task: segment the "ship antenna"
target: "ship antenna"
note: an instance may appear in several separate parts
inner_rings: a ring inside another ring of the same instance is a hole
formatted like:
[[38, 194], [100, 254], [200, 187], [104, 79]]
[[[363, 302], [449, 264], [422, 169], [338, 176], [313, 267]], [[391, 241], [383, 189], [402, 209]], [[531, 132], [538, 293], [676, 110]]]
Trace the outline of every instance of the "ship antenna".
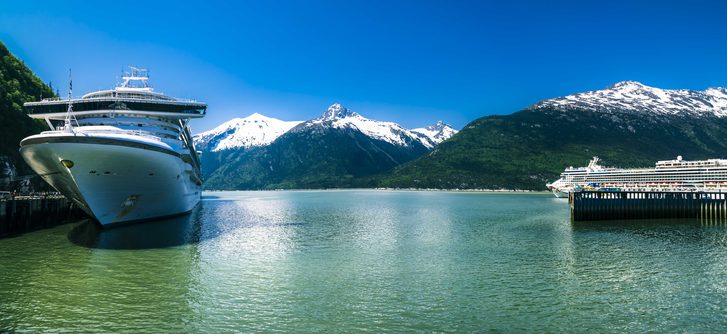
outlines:
[[64, 129], [68, 132], [74, 133], [73, 129], [72, 120], [75, 120], [77, 125], [79, 123], [78, 122], [75, 118], [72, 113], [72, 73], [70, 68], [69, 71], [69, 82], [68, 101], [68, 105], [67, 112], [65, 120], [65, 125]]

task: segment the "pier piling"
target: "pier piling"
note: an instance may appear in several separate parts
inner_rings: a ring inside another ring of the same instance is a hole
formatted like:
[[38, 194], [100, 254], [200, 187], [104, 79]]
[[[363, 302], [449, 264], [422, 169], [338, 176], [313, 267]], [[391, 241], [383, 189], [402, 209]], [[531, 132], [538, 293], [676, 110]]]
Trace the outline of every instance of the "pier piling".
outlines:
[[52, 195], [48, 196], [21, 196], [9, 199], [0, 199], [0, 237], [4, 237], [16, 234], [54, 226], [65, 222], [74, 217], [81, 217], [82, 215], [72, 202], [60, 195]]
[[631, 219], [654, 219], [691, 218], [714, 222], [727, 222], [727, 197], [725, 193], [713, 192], [642, 192], [622, 191], [616, 192], [582, 191], [570, 193], [569, 199], [572, 221]]

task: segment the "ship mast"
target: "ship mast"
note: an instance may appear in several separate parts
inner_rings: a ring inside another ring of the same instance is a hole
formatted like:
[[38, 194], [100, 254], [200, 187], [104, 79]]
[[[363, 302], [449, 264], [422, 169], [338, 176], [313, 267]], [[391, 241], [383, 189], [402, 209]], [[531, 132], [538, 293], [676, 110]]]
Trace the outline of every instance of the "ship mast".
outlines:
[[[72, 120], [75, 120], [75, 116], [73, 116], [72, 111], [72, 73], [70, 68], [69, 70], [69, 81], [68, 102], [68, 106], [64, 124], [64, 130], [69, 133], [74, 133], [73, 129]], [[77, 119], [76, 122], [78, 124]]]
[[126, 88], [138, 88], [151, 91], [151, 87], [148, 83], [149, 76], [148, 73], [149, 73], [148, 69], [135, 67], [136, 66], [128, 66], [131, 71], [129, 73], [125, 72], [122, 77], [122, 83], [117, 87]]

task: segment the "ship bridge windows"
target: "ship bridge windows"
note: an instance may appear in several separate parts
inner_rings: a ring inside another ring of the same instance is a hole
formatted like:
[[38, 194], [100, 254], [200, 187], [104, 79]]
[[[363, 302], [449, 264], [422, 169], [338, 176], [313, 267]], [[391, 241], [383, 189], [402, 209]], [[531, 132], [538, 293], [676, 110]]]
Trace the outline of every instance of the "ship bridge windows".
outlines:
[[114, 117], [112, 120], [107, 117], [97, 117], [95, 118], [84, 118], [78, 120], [79, 125], [85, 126], [102, 125], [108, 125], [131, 126], [138, 128], [144, 127], [155, 128], [170, 132], [177, 135], [181, 130], [178, 125], [160, 121], [148, 119], [140, 119], [136, 117]]
[[148, 92], [149, 93], [141, 92], [116, 92], [116, 96], [120, 98], [139, 99], [158, 100], [171, 101], [175, 101], [176, 99], [164, 95], [152, 93]]
[[[157, 99], [157, 101], [151, 100], [141, 100], [110, 98], [105, 98], [81, 99], [73, 102], [73, 108], [74, 112], [82, 112], [108, 110], [129, 110], [180, 114], [203, 115], [206, 113], [206, 105], [199, 103], [187, 103], [177, 102], [170, 100]], [[25, 109], [28, 114], [64, 113], [67, 111], [68, 105], [66, 101], [58, 101], [53, 103], [35, 104], [25, 105]]]

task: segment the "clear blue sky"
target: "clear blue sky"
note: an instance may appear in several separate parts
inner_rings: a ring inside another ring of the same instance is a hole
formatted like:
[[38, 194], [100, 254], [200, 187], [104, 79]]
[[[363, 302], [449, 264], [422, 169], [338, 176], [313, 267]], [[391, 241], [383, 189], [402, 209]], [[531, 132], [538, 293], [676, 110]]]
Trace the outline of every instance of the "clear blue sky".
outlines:
[[0, 5], [0, 39], [46, 82], [50, 81], [65, 94], [68, 68], [73, 68], [75, 94], [112, 86], [124, 65], [148, 66], [155, 89], [179, 97], [195, 98], [209, 103], [209, 116], [193, 124], [195, 132], [207, 130], [224, 121], [256, 112], [286, 120], [304, 120], [319, 116], [332, 102], [339, 102], [370, 118], [395, 121], [410, 128], [431, 124], [440, 119], [458, 128], [483, 115], [513, 113], [541, 99], [604, 87], [620, 80], [636, 80], [655, 87], [701, 89], [713, 86], [727, 86], [727, 6], [721, 1], [575, 1], [571, 2], [521, 1], [264, 1], [231, 3], [211, 1], [82, 1], [3, 1]]

